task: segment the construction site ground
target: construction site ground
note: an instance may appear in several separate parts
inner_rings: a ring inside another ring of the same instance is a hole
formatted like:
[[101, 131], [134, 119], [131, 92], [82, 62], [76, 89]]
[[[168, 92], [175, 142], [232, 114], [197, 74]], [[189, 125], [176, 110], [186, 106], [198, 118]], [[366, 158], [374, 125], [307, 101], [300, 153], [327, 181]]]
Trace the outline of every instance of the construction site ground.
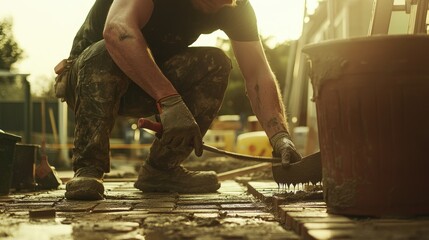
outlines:
[[[98, 201], [71, 201], [64, 198], [65, 184], [54, 190], [47, 190], [11, 192], [8, 196], [0, 197], [0, 239], [59, 239], [63, 240], [74, 239], [147, 239], [151, 240], [168, 239], [217, 239], [366, 239], [429, 239], [429, 216], [401, 218], [378, 218], [342, 216], [328, 213], [320, 186], [300, 185], [293, 187], [280, 186], [269, 178], [270, 167], [256, 173], [221, 181], [221, 187], [216, 193], [200, 194], [156, 193], [143, 193], [133, 187], [133, 176], [122, 170], [113, 171], [105, 182], [105, 199]], [[73, 173], [69, 171], [59, 172], [65, 182]]]

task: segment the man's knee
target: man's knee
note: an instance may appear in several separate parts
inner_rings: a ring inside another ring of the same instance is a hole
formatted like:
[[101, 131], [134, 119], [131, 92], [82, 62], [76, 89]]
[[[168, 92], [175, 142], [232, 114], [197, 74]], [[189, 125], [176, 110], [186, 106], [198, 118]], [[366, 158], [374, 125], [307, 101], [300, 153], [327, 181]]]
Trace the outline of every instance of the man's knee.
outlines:
[[232, 65], [231, 60], [225, 53], [224, 51], [218, 48], [214, 47], [208, 47], [206, 50], [205, 55], [206, 53], [206, 58], [208, 58], [209, 68], [210, 71], [210, 66], [217, 69], [219, 71], [229, 74], [232, 69]]
[[206, 69], [201, 71], [207, 71], [203, 74], [205, 79], [204, 84], [206, 88], [200, 91], [205, 92], [206, 97], [211, 96], [217, 96], [214, 98], [223, 98], [224, 93], [227, 87], [230, 73], [232, 69], [231, 59], [226, 55], [224, 51], [218, 48], [212, 47], [208, 47], [203, 49], [203, 56], [202, 58], [204, 62], [202, 65], [205, 65]]

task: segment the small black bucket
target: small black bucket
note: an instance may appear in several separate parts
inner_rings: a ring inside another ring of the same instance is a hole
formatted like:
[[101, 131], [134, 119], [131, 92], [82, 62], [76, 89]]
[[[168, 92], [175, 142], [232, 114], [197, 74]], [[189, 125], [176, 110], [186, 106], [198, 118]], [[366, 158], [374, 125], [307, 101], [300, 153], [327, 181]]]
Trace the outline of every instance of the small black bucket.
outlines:
[[40, 145], [30, 144], [16, 144], [15, 150], [15, 154], [13, 170], [12, 187], [13, 188], [18, 191], [25, 190], [34, 190], [37, 185], [35, 181], [35, 166], [38, 155], [40, 155]]
[[14, 158], [15, 148], [17, 142], [21, 141], [21, 137], [19, 136], [4, 132], [0, 130], [0, 195], [8, 195], [10, 191], [11, 183], [12, 179], [13, 165]]

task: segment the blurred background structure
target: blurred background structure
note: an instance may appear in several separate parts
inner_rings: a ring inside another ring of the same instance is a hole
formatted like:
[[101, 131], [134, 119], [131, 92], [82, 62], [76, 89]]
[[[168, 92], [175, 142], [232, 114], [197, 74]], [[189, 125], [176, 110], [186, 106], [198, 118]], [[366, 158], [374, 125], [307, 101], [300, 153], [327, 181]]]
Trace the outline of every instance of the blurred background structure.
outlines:
[[[368, 35], [375, 4], [394, 4], [393, 11], [388, 10], [389, 23], [388, 30], [389, 34], [398, 34], [407, 33], [412, 12], [409, 7], [413, 1], [403, 0], [316, 0], [296, 1], [252, 0], [253, 4], [260, 20], [261, 37], [265, 46], [267, 56], [280, 85], [288, 112], [288, 120], [295, 143], [303, 156], [319, 150], [315, 105], [311, 100], [312, 94], [308, 73], [307, 59], [303, 56], [301, 50], [306, 45], [324, 40], [356, 37]], [[28, 57], [29, 50], [20, 48], [19, 42], [26, 42], [17, 38], [13, 30], [14, 17], [0, 11], [5, 17], [0, 16], [0, 129], [22, 136], [24, 143], [40, 143], [42, 136], [46, 136], [47, 151], [54, 166], [66, 168], [70, 166], [70, 155], [73, 139], [74, 119], [73, 112], [68, 110], [66, 104], [55, 98], [53, 94], [54, 71], [33, 77], [33, 72], [22, 72], [28, 68], [28, 63], [21, 68], [20, 63]], [[223, 149], [257, 155], [271, 155], [271, 150], [267, 138], [261, 133], [261, 129], [251, 110], [246, 95], [241, 75], [228, 41], [222, 34], [215, 33], [215, 38], [208, 41], [205, 35], [194, 45], [206, 45], [210, 42], [226, 51], [233, 61], [234, 67], [219, 118], [215, 122], [205, 138], [206, 142]], [[117, 121], [111, 137], [112, 151], [112, 158], [139, 159], [144, 158], [148, 147], [153, 139], [151, 135], [136, 127], [136, 119], [123, 118]], [[79, 27], [83, 17], [76, 16], [75, 24], [66, 29], [70, 36], [74, 36], [75, 28]], [[294, 21], [276, 17], [275, 12], [290, 14], [297, 13]], [[69, 37], [68, 44], [63, 43], [65, 51], [57, 59], [65, 58], [73, 37]], [[28, 17], [28, 23], [44, 13], [35, 10]], [[43, 36], [45, 42], [58, 41], [57, 36]], [[0, 0], [0, 8], [8, 9], [6, 1]], [[63, 1], [56, 1], [55, 7], [70, 4]], [[269, 25], [276, 26], [276, 30], [266, 31]], [[88, 10], [92, 3], [87, 2], [83, 4]], [[44, 49], [47, 59], [51, 49]], [[50, 29], [52, 35], [58, 34], [55, 29]], [[49, 26], [31, 26], [42, 29]], [[42, 104], [47, 106], [42, 112]], [[44, 124], [46, 133], [42, 133]], [[286, 38], [288, 32], [293, 33]], [[44, 61], [43, 57], [36, 61]], [[286, 5], [292, 2], [296, 5]]]

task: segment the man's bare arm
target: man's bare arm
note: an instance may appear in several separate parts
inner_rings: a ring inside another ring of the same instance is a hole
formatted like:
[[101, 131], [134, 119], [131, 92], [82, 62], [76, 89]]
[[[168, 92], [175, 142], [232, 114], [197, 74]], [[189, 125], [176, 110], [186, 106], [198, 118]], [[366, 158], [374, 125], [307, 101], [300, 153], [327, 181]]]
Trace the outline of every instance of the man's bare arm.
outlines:
[[103, 34], [107, 49], [114, 61], [124, 73], [151, 96], [157, 101], [165, 97], [177, 94], [177, 91], [160, 70], [153, 58], [141, 30], [150, 19], [154, 7], [152, 0], [114, 0], [108, 14]]
[[246, 85], [246, 91], [250, 101], [253, 110], [266, 133], [270, 138], [280, 131], [288, 131], [284, 106], [281, 99], [275, 76], [272, 71], [266, 58], [262, 45], [260, 41], [244, 42], [231, 41], [234, 51], [236, 57], [242, 73], [245, 79]]

